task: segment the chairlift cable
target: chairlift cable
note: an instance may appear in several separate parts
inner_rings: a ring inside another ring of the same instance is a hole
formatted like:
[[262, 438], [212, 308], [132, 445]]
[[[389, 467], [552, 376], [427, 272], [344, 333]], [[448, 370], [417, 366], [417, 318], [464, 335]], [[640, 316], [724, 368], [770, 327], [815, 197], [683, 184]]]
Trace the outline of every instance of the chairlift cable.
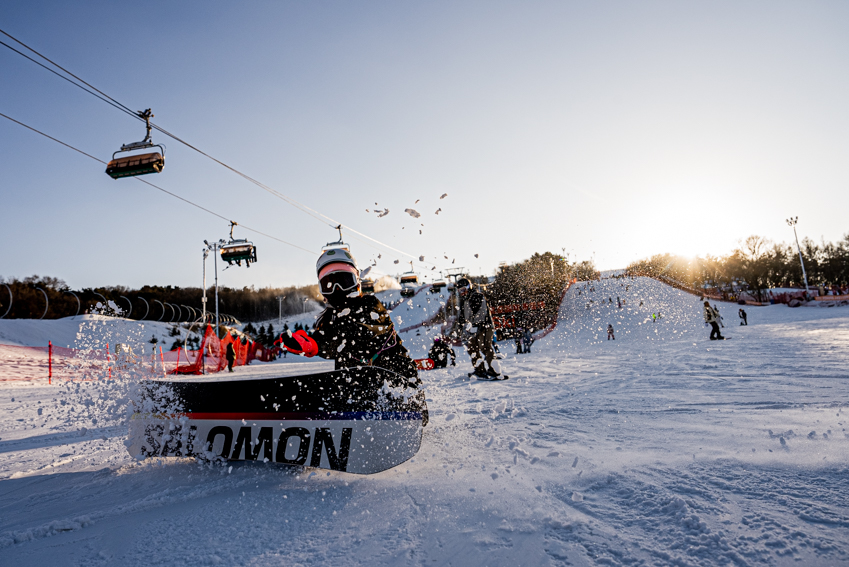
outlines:
[[[105, 165], [107, 163], [98, 158], [32, 127], [0, 112], [0, 116], [43, 136], [68, 148], [100, 163]], [[229, 222], [229, 218], [215, 212], [176, 194], [154, 184], [144, 179], [136, 178], [139, 181], [180, 200], [192, 206], [219, 218]], [[240, 223], [239, 225], [246, 230], [256, 233], [271, 239], [314, 255], [314, 251], [305, 248], [268, 234]]]
[[[0, 44], [17, 53], [63, 79], [112, 106], [121, 111], [138, 118], [135, 113], [127, 109], [107, 96], [105, 98], [96, 93], [89, 90], [38, 61], [0, 40]], [[1, 30], [0, 29], [0, 33], [6, 33]]]
[[[416, 258], [415, 256], [384, 243], [303, 204], [285, 195], [203, 151], [154, 123], [150, 123], [153, 128], [199, 153], [266, 191], [316, 219], [333, 227], [340, 225], [349, 231], [385, 248], [407, 257]], [[84, 87], [2, 41], [0, 43], [26, 58], [119, 110], [139, 120], [143, 120], [138, 113], [106, 94], [8, 33], [0, 28], [0, 33], [8, 37], [82, 83], [94, 91], [89, 90]], [[149, 182], [139, 179], [145, 183], [172, 195], [177, 196]], [[220, 216], [184, 199], [184, 201], [220, 217]], [[279, 241], [301, 248], [284, 241]], [[260, 235], [259, 231], [252, 230]]]
[[[136, 112], [106, 94], [42, 54], [0, 28], [0, 33], [8, 37], [17, 43], [56, 67], [99, 94], [108, 99], [107, 102], [126, 113], [131, 115], [138, 119]], [[99, 98], [104, 99], [70, 80], [46, 66], [5, 43], [0, 41], [2, 44], [57, 75]]]

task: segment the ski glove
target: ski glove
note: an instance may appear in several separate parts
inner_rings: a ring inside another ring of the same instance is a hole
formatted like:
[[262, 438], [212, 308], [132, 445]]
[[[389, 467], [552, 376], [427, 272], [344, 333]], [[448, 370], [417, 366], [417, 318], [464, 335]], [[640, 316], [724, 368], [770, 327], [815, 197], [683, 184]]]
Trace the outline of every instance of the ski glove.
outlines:
[[302, 330], [298, 330], [293, 334], [289, 331], [281, 334], [279, 340], [282, 345], [290, 352], [297, 354], [302, 354], [308, 357], [314, 357], [318, 352], [318, 344]]

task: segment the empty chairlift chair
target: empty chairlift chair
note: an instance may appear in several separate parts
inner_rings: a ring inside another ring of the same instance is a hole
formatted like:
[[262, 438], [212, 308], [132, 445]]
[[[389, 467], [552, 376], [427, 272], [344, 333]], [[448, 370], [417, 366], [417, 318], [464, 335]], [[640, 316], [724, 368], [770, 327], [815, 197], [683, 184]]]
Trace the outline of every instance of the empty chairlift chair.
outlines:
[[[114, 153], [111, 161], [107, 164], [106, 173], [114, 179], [125, 177], [133, 177], [153, 173], [160, 173], [164, 167], [164, 159], [165, 149], [163, 145], [152, 144], [150, 119], [154, 116], [149, 109], [143, 111], [139, 111], [138, 115], [145, 120], [147, 133], [145, 139], [139, 142], [122, 145], [120, 150]], [[160, 152], [151, 152], [115, 157], [121, 153], [134, 151], [158, 147]]]

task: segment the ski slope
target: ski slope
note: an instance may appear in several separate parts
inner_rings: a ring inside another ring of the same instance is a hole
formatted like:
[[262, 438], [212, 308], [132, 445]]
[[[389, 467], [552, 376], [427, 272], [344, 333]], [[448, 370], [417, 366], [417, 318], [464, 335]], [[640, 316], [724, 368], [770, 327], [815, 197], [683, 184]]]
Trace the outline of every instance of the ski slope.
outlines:
[[[577, 284], [565, 294], [556, 330], [534, 343], [532, 354], [508, 354], [502, 365], [511, 378], [505, 382], [468, 381], [468, 357], [458, 349], [460, 367], [423, 373], [431, 416], [419, 454], [406, 464], [372, 477], [247, 463], [209, 467], [187, 460], [132, 462], [125, 450], [121, 400], [133, 393], [122, 382], [0, 387], [0, 554], [9, 565], [508, 565], [849, 565], [849, 439], [846, 415], [849, 389], [849, 308], [750, 307], [748, 327], [739, 327], [736, 304], [718, 303], [730, 341], [708, 341], [698, 299], [647, 278], [632, 280], [613, 279]], [[102, 339], [114, 331], [95, 327], [88, 330]], [[422, 326], [418, 339], [424, 343], [434, 329]], [[606, 340], [607, 323], [614, 324], [616, 341]], [[404, 342], [417, 349], [412, 330]], [[616, 296], [626, 299], [625, 308], [616, 308]], [[303, 362], [287, 361], [287, 373]], [[261, 366], [261, 372], [273, 372], [274, 363]]]

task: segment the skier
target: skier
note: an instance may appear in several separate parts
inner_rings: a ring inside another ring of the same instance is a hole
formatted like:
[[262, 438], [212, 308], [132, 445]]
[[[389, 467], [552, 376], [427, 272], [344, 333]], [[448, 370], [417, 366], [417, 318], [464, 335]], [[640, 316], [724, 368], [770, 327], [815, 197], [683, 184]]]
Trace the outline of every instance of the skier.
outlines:
[[517, 350], [515, 354], [519, 354], [523, 353], [523, 338], [522, 329], [518, 327], [517, 332], [515, 338], [515, 342]]
[[615, 340], [614, 331], [612, 324], [609, 324], [607, 328], [607, 335], [608, 340]]
[[420, 382], [415, 364], [396, 332], [385, 306], [373, 294], [362, 295], [360, 289], [359, 271], [355, 260], [346, 249], [335, 248], [324, 251], [317, 261], [316, 268], [320, 290], [328, 305], [318, 318], [310, 336], [303, 330], [282, 333], [278, 340], [290, 352], [311, 357], [317, 355], [323, 358], [335, 360], [335, 369], [341, 369], [362, 366], [373, 366], [385, 368], [407, 378], [409, 385], [418, 386]]
[[451, 361], [451, 366], [456, 366], [455, 358], [456, 354], [454, 350], [446, 341], [444, 337], [438, 336], [434, 338], [434, 343], [429, 352], [429, 358], [434, 361], [434, 366], [438, 368], [443, 368], [447, 367], [449, 356]]
[[226, 358], [229, 372], [233, 373], [233, 367], [235, 360], [236, 355], [234, 347], [232, 341], [226, 345]]
[[484, 294], [479, 291], [473, 289], [471, 281], [464, 277], [458, 279], [456, 283], [460, 301], [459, 312], [456, 323], [461, 331], [467, 334], [466, 347], [470, 354], [472, 363], [474, 367], [474, 374], [479, 378], [496, 378], [500, 376], [500, 371], [493, 367], [493, 360], [495, 356], [492, 346], [493, 323], [490, 311]]
[[523, 338], [524, 346], [524, 353], [531, 353], [531, 345], [533, 344], [534, 340], [531, 333], [530, 329], [525, 329]]
[[724, 340], [719, 327], [719, 318], [720, 316], [718, 311], [715, 307], [711, 307], [709, 301], [704, 301], [704, 319], [706, 323], [710, 324], [711, 328], [710, 340]]
[[740, 308], [738, 312], [738, 315], [741, 320], [740, 325], [743, 326], [748, 324], [747, 321], [747, 315], [745, 311], [741, 308]]

